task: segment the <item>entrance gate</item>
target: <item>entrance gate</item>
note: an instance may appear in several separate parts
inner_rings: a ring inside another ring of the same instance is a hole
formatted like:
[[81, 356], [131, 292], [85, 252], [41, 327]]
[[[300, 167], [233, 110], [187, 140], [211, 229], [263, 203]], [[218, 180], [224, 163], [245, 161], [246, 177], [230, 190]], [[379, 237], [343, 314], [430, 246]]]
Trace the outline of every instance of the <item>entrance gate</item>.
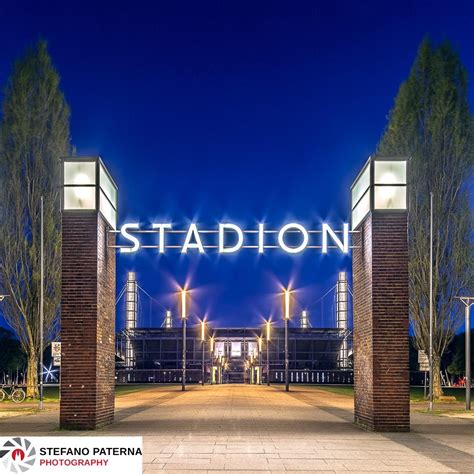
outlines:
[[[370, 157], [352, 186], [353, 262], [355, 422], [375, 431], [409, 431], [408, 309], [408, 257], [407, 234], [406, 159]], [[115, 237], [117, 188], [100, 158], [68, 158], [63, 161], [62, 250], [62, 314], [61, 319], [62, 363], [60, 426], [67, 429], [93, 429], [112, 422], [114, 414], [115, 318]]]

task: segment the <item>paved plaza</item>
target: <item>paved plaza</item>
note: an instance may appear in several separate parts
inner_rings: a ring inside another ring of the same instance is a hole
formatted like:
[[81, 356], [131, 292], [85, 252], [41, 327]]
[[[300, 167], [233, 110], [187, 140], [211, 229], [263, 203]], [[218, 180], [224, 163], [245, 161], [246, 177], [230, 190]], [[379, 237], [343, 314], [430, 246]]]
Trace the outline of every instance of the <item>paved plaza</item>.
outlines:
[[412, 433], [373, 433], [362, 430], [353, 424], [352, 398], [323, 391], [309, 386], [292, 387], [291, 393], [284, 392], [281, 387], [245, 385], [217, 385], [211, 386], [190, 386], [185, 393], [177, 386], [159, 386], [117, 398], [115, 424], [94, 432], [66, 432], [58, 430], [58, 412], [55, 408], [44, 413], [19, 416], [0, 420], [0, 432], [4, 435], [22, 434], [37, 435], [143, 435], [144, 451], [144, 472], [237, 472], [246, 471], [271, 472], [312, 471], [335, 472], [355, 471], [390, 472], [474, 472], [474, 419], [439, 416], [412, 411]]

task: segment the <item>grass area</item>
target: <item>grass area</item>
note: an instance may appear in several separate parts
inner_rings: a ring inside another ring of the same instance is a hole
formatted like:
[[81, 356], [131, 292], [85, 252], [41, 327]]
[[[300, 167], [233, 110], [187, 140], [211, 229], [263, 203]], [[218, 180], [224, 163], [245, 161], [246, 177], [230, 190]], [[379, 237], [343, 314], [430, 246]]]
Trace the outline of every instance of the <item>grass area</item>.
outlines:
[[354, 393], [354, 391], [353, 386], [343, 386], [321, 385], [313, 385], [313, 387], [318, 389], [337, 394], [353, 397]]
[[[315, 388], [329, 392], [352, 397], [354, 393], [353, 386], [338, 386], [316, 385]], [[445, 396], [452, 396], [456, 397], [456, 402], [465, 402], [465, 389], [461, 388], [446, 388], [443, 390]], [[424, 389], [421, 387], [411, 387], [410, 392], [410, 402], [420, 402], [424, 401]]]
[[[443, 388], [444, 395], [449, 397], [454, 396], [457, 402], [465, 402], [465, 388]], [[412, 393], [410, 397], [412, 402], [417, 402], [425, 400], [424, 395], [424, 389], [421, 387], [412, 387], [410, 392]]]
[[[142, 390], [151, 388], [153, 386], [150, 384], [132, 384], [128, 385], [119, 385], [115, 387], [115, 392], [116, 398], [130, 393], [137, 392]], [[43, 393], [45, 403], [52, 402], [59, 402], [59, 387], [55, 386], [44, 386]], [[14, 404], [11, 400], [5, 399], [3, 403], [7, 403], [18, 406], [21, 406], [21, 404]], [[35, 401], [36, 400], [26, 399], [24, 403]]]

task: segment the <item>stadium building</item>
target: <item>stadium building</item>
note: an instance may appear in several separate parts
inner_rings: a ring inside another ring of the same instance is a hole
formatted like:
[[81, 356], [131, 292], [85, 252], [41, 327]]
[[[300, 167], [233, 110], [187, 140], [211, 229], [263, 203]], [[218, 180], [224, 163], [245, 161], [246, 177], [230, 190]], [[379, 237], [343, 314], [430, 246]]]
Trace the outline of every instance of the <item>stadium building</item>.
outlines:
[[[186, 383], [193, 383], [230, 383], [284, 383], [285, 349], [285, 329], [274, 324], [251, 328], [222, 328], [203, 323], [186, 328]], [[123, 295], [125, 299], [125, 329], [116, 336], [116, 373], [117, 383], [180, 383], [182, 379], [183, 343], [183, 331], [179, 320], [179, 326], [175, 327], [171, 311], [166, 311], [161, 328], [137, 328], [138, 298], [138, 286], [133, 272], [129, 272]], [[349, 291], [346, 273], [341, 271], [334, 289], [336, 328], [312, 328], [307, 311], [303, 311], [288, 327], [289, 383], [352, 383], [352, 334], [348, 326], [349, 304]]]

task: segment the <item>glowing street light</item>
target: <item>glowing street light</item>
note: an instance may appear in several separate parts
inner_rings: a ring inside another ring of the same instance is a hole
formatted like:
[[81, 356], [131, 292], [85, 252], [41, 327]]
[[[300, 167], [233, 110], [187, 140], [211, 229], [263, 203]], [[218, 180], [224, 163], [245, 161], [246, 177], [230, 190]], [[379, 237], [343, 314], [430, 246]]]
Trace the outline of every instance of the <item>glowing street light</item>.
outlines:
[[289, 320], [290, 318], [290, 297], [291, 291], [287, 289], [285, 290], [284, 291], [284, 300], [285, 304], [284, 313], [285, 320]]
[[290, 301], [291, 291], [288, 289], [284, 289], [284, 311], [285, 333], [285, 390], [289, 392], [289, 361], [288, 340], [288, 328], [290, 316]]
[[201, 335], [202, 355], [202, 386], [204, 386], [205, 372], [205, 348], [206, 328], [206, 324], [205, 320], [200, 321], [201, 331]]
[[186, 391], [186, 379], [185, 381], [186, 375], [186, 325], [187, 317], [186, 315], [187, 307], [186, 303], [187, 293], [186, 289], [182, 289], [180, 293], [181, 307], [181, 316], [183, 333], [182, 356], [182, 391]]
[[267, 386], [270, 386], [270, 372], [269, 351], [269, 346], [271, 331], [271, 324], [270, 320], [269, 320], [265, 322], [266, 330], [266, 351], [267, 355], [266, 360], [267, 369], [266, 367], [267, 377]]
[[187, 308], [186, 305], [187, 291], [184, 289], [182, 289], [180, 293], [181, 297], [181, 317], [184, 321], [186, 318], [186, 312]]

